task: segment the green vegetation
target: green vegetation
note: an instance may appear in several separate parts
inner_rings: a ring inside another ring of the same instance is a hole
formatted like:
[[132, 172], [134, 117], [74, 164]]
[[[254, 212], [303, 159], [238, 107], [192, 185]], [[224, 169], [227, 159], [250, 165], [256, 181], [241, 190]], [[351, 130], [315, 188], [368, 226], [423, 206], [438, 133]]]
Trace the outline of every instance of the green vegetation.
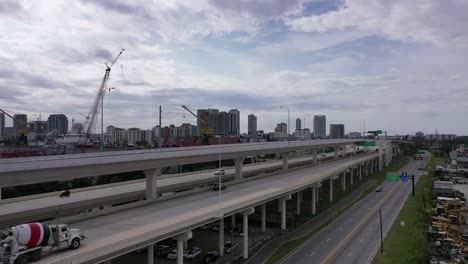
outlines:
[[[416, 197], [410, 196], [392, 226], [384, 241], [384, 254], [377, 253], [372, 263], [376, 264], [395, 263], [426, 263], [430, 252], [430, 242], [426, 240], [425, 225], [429, 220], [429, 215], [426, 211], [431, 209], [432, 203], [430, 202], [432, 182], [432, 177], [436, 164], [444, 165], [444, 159], [432, 157], [429, 163], [429, 175], [422, 176], [418, 181], [416, 185]], [[400, 225], [401, 220], [405, 222], [405, 226]]]
[[[345, 208], [341, 210], [319, 226], [308, 233], [301, 237], [287, 242], [282, 245], [278, 249], [268, 260], [265, 264], [272, 264], [277, 263], [291, 252], [317, 233], [318, 232], [333, 222], [333, 220], [355, 204], [353, 203]], [[408, 162], [408, 158], [402, 157], [394, 157], [391, 164], [386, 168], [380, 172], [376, 172], [369, 174], [369, 178], [372, 179], [377, 180], [376, 184], [373, 185], [369, 188], [367, 190], [358, 200], [362, 199], [369, 193], [374, 191], [375, 187], [381, 184], [385, 179], [386, 173], [389, 172], [397, 171], [404, 166]], [[349, 187], [343, 194], [338, 197], [338, 200], [342, 200], [349, 194], [353, 191]], [[327, 200], [322, 201], [328, 203], [328, 207], [334, 205]], [[340, 186], [338, 183], [338, 187]], [[322, 208], [324, 207], [322, 204]]]

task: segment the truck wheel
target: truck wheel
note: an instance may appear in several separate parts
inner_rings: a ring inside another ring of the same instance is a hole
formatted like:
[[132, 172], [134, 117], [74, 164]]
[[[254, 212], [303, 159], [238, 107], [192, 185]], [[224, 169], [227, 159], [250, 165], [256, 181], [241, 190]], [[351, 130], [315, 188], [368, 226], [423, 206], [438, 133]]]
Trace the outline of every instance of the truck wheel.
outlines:
[[31, 260], [31, 261], [36, 262], [34, 261], [39, 261], [41, 258], [41, 251], [40, 249], [35, 251], [34, 251], [29, 254], [29, 256]]
[[80, 246], [80, 239], [78, 238], [74, 238], [71, 243], [70, 246], [71, 249], [78, 249]]
[[27, 264], [28, 262], [28, 256], [24, 254], [22, 255], [21, 255], [17, 258], [16, 259], [14, 262], [14, 264]]

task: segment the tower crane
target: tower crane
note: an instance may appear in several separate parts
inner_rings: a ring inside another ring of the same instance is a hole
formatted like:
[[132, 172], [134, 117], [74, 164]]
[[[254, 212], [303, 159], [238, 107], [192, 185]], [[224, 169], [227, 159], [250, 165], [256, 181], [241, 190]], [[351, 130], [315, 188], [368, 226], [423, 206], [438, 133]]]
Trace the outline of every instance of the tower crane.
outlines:
[[196, 118], [201, 122], [200, 129], [200, 131], [203, 136], [203, 140], [204, 144], [208, 145], [209, 143], [209, 139], [213, 133], [213, 129], [210, 125], [208, 121], [209, 120], [209, 116], [205, 116], [205, 120], [196, 114], [187, 107], [184, 105], [182, 105], [182, 109], [183, 108]]
[[80, 144], [84, 144], [86, 145], [91, 144], [91, 137], [92, 131], [95, 125], [97, 117], [100, 111], [103, 98], [106, 91], [111, 69], [121, 55], [125, 49], [122, 49], [109, 65], [105, 63], [106, 66], [105, 73], [93, 104], [86, 119], [85, 118], [84, 127], [85, 137], [80, 137]]
[[1, 109], [0, 110], [0, 111], [12, 119], [14, 123], [18, 126], [19, 142], [17, 142], [21, 145], [27, 145], [27, 134], [31, 133], [30, 132], [30, 128], [27, 127], [27, 124], [23, 124], [19, 121], [13, 116], [12, 116], [5, 111]]

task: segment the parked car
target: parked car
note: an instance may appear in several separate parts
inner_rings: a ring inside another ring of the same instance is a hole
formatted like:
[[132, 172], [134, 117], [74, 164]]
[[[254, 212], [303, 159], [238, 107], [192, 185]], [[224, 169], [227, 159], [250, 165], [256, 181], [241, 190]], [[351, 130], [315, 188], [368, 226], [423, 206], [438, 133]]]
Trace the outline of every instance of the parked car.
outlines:
[[208, 251], [204, 257], [203, 256], [202, 262], [207, 264], [215, 262], [219, 257], [219, 255], [218, 251], [212, 250], [213, 251]]
[[198, 257], [201, 253], [201, 249], [198, 247], [193, 247], [185, 251], [183, 255], [184, 259], [192, 259]]
[[172, 247], [165, 245], [157, 245], [156, 250], [156, 255], [162, 257], [167, 257], [167, 256], [173, 249]]
[[171, 252], [167, 254], [167, 259], [169, 259], [173, 260], [177, 258], [177, 249], [172, 249], [172, 250]]
[[219, 170], [215, 171], [215, 175], [225, 175], [225, 173], [224, 169]]
[[376, 188], [375, 192], [382, 192], [382, 187], [380, 186]]
[[231, 253], [234, 248], [238, 245], [238, 242], [236, 241], [227, 241], [226, 243], [225, 241], [224, 248], [224, 252], [227, 253]]
[[[213, 191], [219, 191], [220, 185], [219, 183], [215, 183], [213, 186]], [[227, 187], [223, 184], [221, 184], [221, 190], [225, 190], [226, 188]]]

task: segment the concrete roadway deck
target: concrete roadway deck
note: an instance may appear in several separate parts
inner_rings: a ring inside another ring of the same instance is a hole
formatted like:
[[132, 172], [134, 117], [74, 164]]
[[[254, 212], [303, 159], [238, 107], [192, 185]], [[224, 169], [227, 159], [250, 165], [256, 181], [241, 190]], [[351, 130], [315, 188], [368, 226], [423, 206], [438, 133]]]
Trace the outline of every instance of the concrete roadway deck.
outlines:
[[[58, 212], [60, 212], [60, 216], [76, 214], [86, 209], [95, 208], [102, 206], [134, 201], [143, 199], [145, 195], [146, 184], [144, 179], [141, 180], [131, 181], [131, 183], [111, 184], [93, 187], [91, 190], [88, 188], [73, 190], [71, 196], [66, 198], [59, 198], [59, 194], [56, 193], [29, 196], [0, 201], [0, 227], [5, 227], [25, 222], [36, 221], [53, 217], [56, 217]], [[174, 192], [209, 184], [217, 182], [218, 176], [214, 176], [214, 170], [195, 173], [189, 173], [170, 175], [162, 175], [160, 180], [158, 180], [158, 193]], [[271, 172], [282, 168], [282, 161], [277, 161], [245, 165], [243, 167], [243, 173], [246, 177], [255, 175], [264, 172]], [[291, 159], [287, 162], [292, 166], [304, 165], [313, 161], [313, 156]], [[233, 178], [235, 173], [235, 168], [225, 168], [226, 175], [223, 176], [223, 181], [229, 180]], [[319, 156], [319, 159], [330, 159], [335, 154], [327, 152], [326, 156]]]
[[218, 192], [208, 191], [165, 201], [150, 204], [129, 210], [78, 222], [72, 225], [80, 229], [89, 238], [84, 241], [81, 248], [73, 251], [67, 250], [50, 255], [37, 263], [98, 263], [137, 249], [216, 220], [222, 215], [227, 216], [284, 196], [301, 190], [344, 171], [350, 167], [378, 157], [378, 153], [368, 153], [358, 157], [354, 157], [332, 162], [316, 167], [295, 170], [230, 186], [222, 194], [222, 204], [218, 199]]

